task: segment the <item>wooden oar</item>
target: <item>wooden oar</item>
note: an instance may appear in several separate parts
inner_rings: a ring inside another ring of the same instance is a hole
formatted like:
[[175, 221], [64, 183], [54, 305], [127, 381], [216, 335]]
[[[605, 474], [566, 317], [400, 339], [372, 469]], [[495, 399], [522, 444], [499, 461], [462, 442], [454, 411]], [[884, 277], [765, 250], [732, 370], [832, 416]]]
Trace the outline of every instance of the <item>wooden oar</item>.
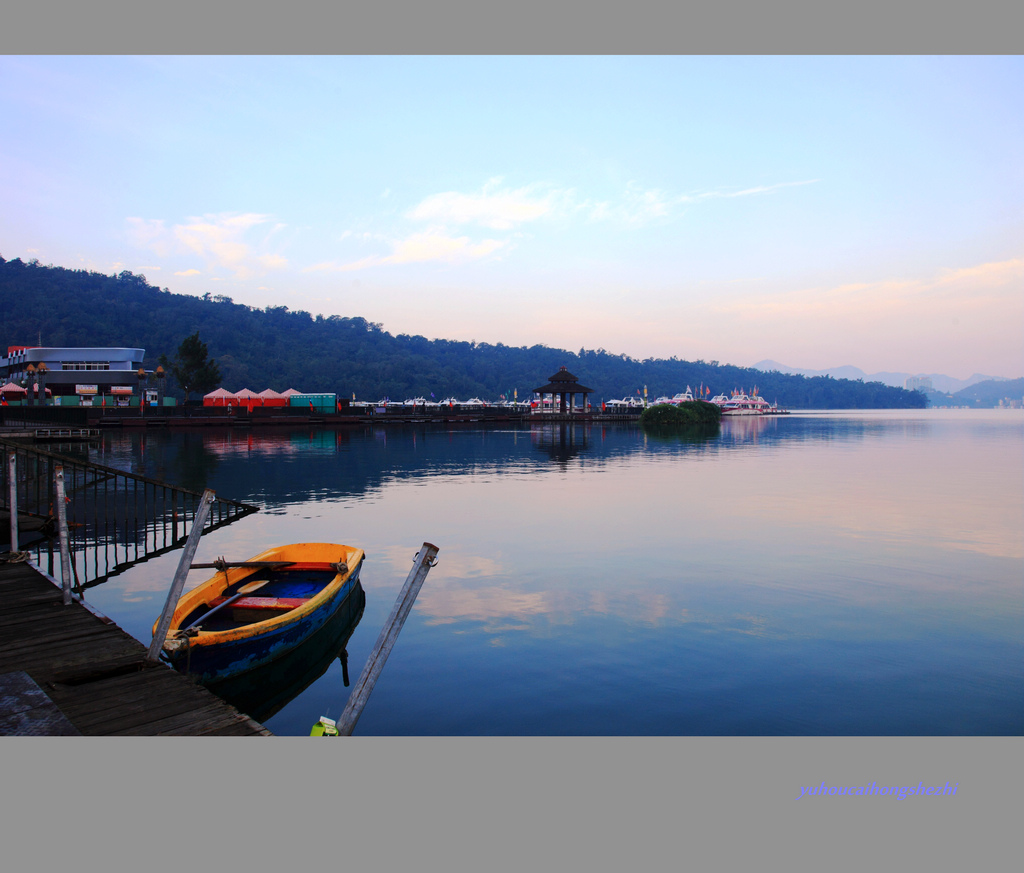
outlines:
[[267, 584], [271, 580], [258, 580], [246, 584], [241, 587], [238, 592], [211, 609], [182, 630], [187, 630], [199, 624], [221, 609], [231, 604], [242, 597], [252, 593]]

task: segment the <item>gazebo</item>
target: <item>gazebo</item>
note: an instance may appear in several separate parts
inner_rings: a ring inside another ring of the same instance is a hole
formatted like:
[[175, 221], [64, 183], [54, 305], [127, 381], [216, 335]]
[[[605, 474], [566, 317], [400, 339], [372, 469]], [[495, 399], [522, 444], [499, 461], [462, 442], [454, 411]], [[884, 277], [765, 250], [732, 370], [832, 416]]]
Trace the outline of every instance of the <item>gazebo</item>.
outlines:
[[[560, 398], [558, 412], [563, 414], [573, 409], [575, 394], [583, 394], [583, 408], [586, 409], [587, 403], [586, 396], [594, 390], [578, 384], [578, 378], [569, 372], [566, 367], [562, 366], [557, 373], [550, 377], [549, 383], [540, 387], [533, 389], [534, 393], [541, 395], [541, 403], [543, 408], [543, 396], [548, 395]], [[568, 397], [568, 411], [566, 407], [566, 397]]]

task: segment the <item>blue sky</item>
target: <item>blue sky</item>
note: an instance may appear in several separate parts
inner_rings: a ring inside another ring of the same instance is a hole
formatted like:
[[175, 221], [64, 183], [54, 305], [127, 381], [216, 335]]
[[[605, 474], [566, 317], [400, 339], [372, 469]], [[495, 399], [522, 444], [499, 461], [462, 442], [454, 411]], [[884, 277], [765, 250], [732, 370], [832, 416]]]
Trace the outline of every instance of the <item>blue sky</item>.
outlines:
[[176, 293], [225, 295], [243, 304], [364, 317], [396, 334], [609, 351], [639, 357], [676, 357], [748, 365], [767, 358], [810, 369], [852, 364], [867, 370], [1018, 376], [1024, 374], [1024, 63], [1022, 57], [370, 56], [342, 57], [0, 56], [0, 255], [107, 272], [129, 269]]

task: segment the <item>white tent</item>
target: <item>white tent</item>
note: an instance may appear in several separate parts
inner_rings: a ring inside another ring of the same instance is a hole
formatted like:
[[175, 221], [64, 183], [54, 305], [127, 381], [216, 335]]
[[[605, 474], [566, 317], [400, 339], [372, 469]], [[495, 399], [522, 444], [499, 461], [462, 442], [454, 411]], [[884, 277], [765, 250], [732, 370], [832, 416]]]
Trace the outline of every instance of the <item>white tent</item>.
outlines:
[[232, 405], [235, 400], [235, 395], [222, 388], [220, 388], [203, 396], [203, 406], [221, 406]]

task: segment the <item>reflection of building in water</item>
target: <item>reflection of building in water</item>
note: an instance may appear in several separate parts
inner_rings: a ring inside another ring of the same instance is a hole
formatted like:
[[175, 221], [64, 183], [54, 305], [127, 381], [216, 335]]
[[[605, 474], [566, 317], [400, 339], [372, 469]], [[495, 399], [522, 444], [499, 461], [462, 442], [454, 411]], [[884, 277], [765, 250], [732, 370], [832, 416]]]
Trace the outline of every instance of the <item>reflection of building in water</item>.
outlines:
[[565, 422], [545, 424], [531, 424], [531, 440], [536, 448], [548, 454], [553, 461], [564, 463], [580, 455], [589, 446], [590, 426], [582, 423]]
[[767, 430], [775, 431], [777, 427], [777, 419], [773, 416], [749, 416], [723, 416], [721, 423], [722, 434], [730, 437], [735, 441], [744, 441], [748, 440], [755, 441]]

